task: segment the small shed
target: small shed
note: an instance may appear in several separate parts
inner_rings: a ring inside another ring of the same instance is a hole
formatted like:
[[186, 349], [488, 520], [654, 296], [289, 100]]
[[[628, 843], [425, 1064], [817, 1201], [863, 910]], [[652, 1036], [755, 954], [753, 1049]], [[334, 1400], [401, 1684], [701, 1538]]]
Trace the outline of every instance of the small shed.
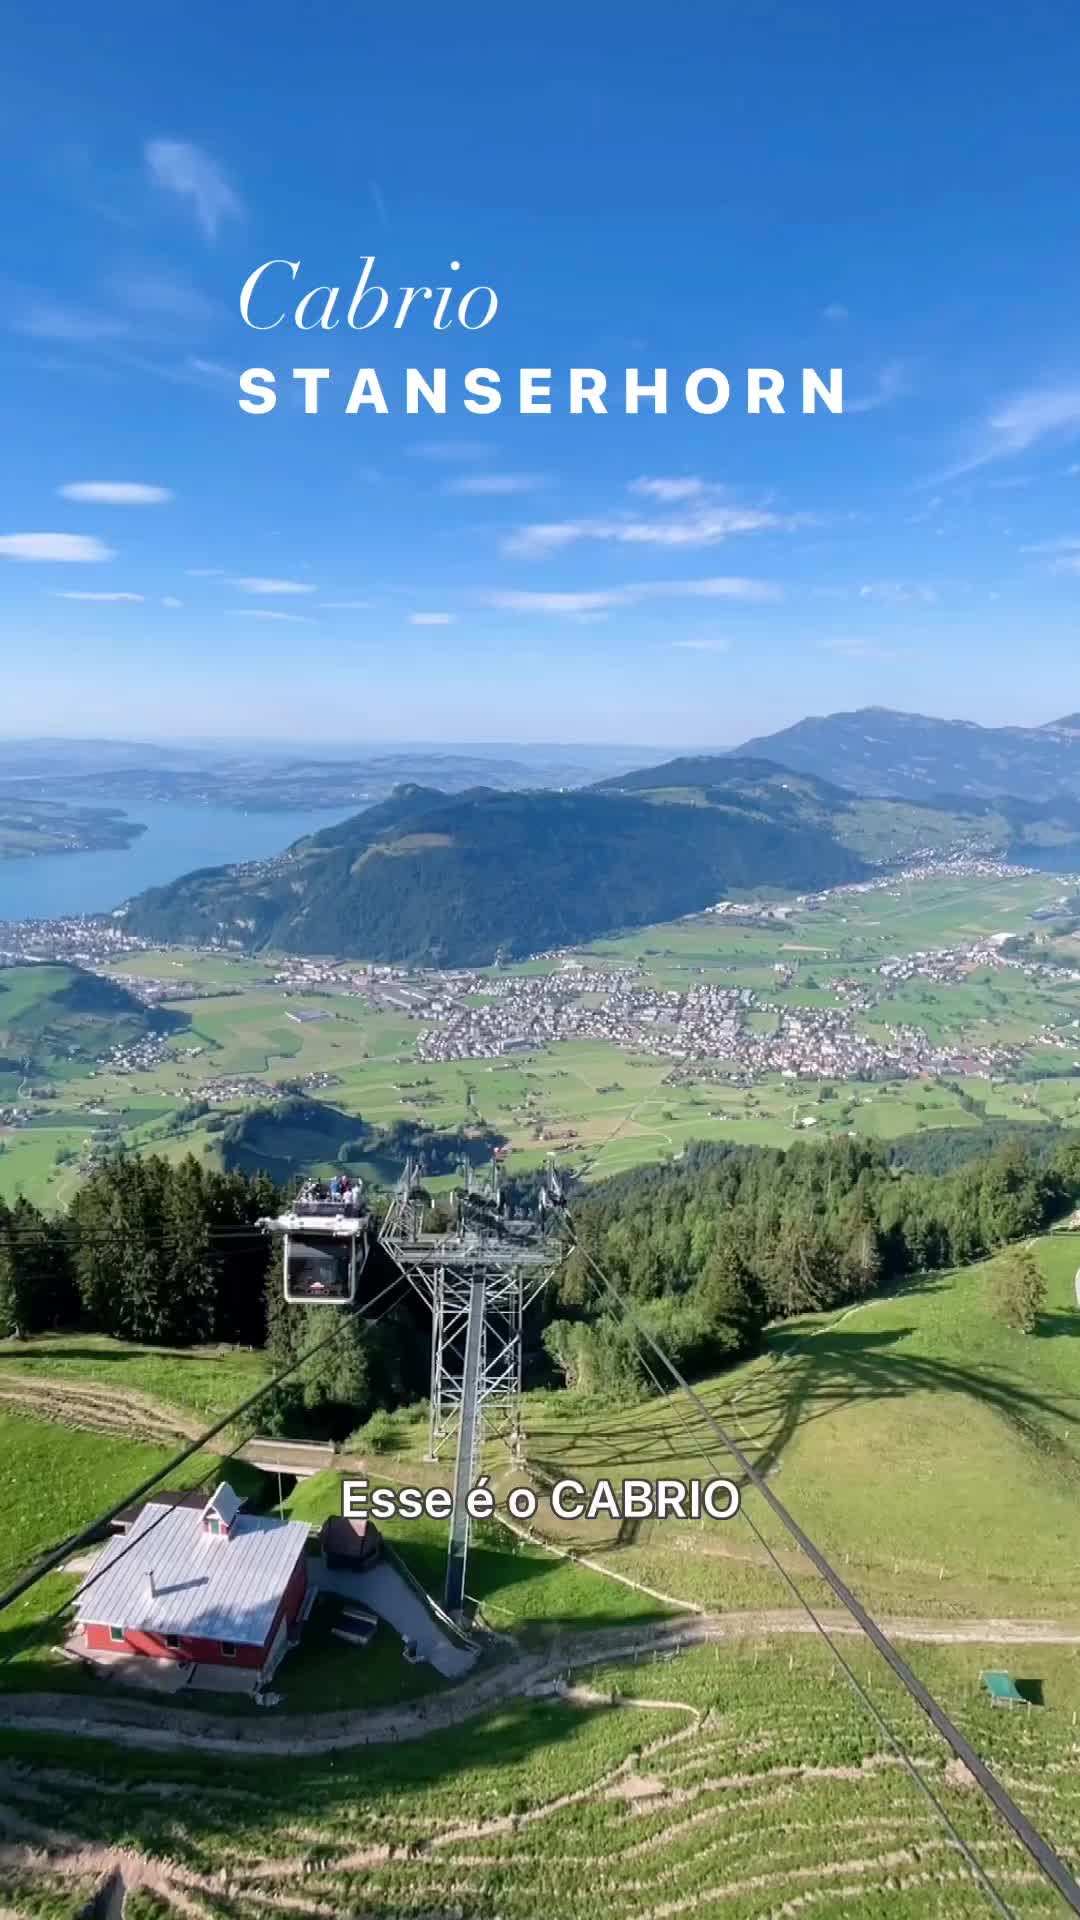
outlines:
[[327, 1567], [336, 1571], [358, 1571], [373, 1565], [380, 1555], [382, 1544], [378, 1529], [370, 1519], [334, 1516], [325, 1521], [320, 1537], [320, 1547]]

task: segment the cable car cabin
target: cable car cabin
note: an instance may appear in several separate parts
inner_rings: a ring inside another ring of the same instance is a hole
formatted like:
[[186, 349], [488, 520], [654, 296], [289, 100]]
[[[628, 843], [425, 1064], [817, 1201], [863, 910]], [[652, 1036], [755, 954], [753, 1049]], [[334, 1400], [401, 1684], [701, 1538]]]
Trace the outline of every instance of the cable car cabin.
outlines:
[[283, 1236], [283, 1268], [284, 1298], [289, 1304], [349, 1306], [356, 1297], [357, 1283], [365, 1265], [370, 1239], [371, 1218], [359, 1187], [354, 1187], [346, 1194], [335, 1197], [308, 1186], [297, 1197], [291, 1210], [272, 1223]]

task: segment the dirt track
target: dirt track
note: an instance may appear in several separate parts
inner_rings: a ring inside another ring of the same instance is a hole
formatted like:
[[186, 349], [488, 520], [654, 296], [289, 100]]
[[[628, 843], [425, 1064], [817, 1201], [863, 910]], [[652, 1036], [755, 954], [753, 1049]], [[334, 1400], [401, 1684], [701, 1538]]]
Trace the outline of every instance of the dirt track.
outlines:
[[30, 1380], [25, 1373], [0, 1371], [0, 1402], [13, 1412], [76, 1429], [116, 1434], [172, 1446], [198, 1437], [206, 1424], [193, 1415], [186, 1415], [148, 1395], [127, 1388], [119, 1389], [89, 1381], [72, 1381], [51, 1376]]
[[[773, 1635], [814, 1633], [814, 1626], [803, 1613], [779, 1609], [715, 1615], [565, 1637], [552, 1650], [517, 1655], [486, 1668], [460, 1685], [413, 1706], [306, 1716], [273, 1716], [250, 1721], [190, 1712], [133, 1700], [96, 1700], [54, 1693], [0, 1696], [0, 1726], [103, 1738], [130, 1747], [163, 1750], [189, 1749], [233, 1753], [245, 1748], [259, 1755], [293, 1755], [301, 1739], [306, 1754], [401, 1741], [462, 1723], [512, 1699], [557, 1693], [571, 1670], [645, 1656], [671, 1654], [703, 1644]], [[915, 1617], [882, 1620], [883, 1630], [895, 1641], [992, 1646], [1080, 1645], [1080, 1624], [992, 1619], [945, 1622]], [[858, 1635], [861, 1631], [846, 1614], [827, 1609], [818, 1616], [834, 1635]]]

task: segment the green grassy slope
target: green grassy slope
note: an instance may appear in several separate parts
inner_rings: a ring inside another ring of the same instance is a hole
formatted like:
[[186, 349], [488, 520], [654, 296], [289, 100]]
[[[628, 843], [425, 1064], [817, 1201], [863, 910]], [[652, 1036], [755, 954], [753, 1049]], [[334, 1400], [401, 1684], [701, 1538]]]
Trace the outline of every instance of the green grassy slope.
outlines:
[[129, 1046], [149, 1037], [188, 1028], [187, 1015], [148, 1008], [123, 986], [74, 966], [47, 964], [0, 969], [0, 1090], [5, 1078], [33, 1074], [72, 1076], [117, 1046]]
[[[1080, 1314], [1073, 1303], [1073, 1275], [1080, 1261], [1080, 1236], [1043, 1240], [1038, 1253], [1049, 1284], [1048, 1308], [1034, 1337], [1012, 1333], [990, 1314], [986, 1266], [942, 1276], [836, 1316], [808, 1316], [772, 1331], [763, 1356], [701, 1386], [703, 1398], [769, 1477], [777, 1493], [862, 1595], [890, 1611], [1073, 1616], [1080, 1584]], [[716, 1605], [787, 1604], [774, 1574], [768, 1574], [742, 1520], [685, 1527], [675, 1520], [644, 1522], [621, 1537], [611, 1521], [561, 1523], [550, 1520], [552, 1534], [591, 1547], [613, 1567], [652, 1581], [672, 1593]], [[561, 1396], [544, 1396], [526, 1418], [530, 1460], [539, 1473], [690, 1475], [707, 1473], [699, 1448], [715, 1448], [720, 1471], [728, 1470], [707, 1428], [673, 1399], [632, 1411], [572, 1418]], [[778, 1524], [751, 1489], [747, 1507], [777, 1547], [786, 1543]], [[766, 1578], [774, 1597], [759, 1599]]]

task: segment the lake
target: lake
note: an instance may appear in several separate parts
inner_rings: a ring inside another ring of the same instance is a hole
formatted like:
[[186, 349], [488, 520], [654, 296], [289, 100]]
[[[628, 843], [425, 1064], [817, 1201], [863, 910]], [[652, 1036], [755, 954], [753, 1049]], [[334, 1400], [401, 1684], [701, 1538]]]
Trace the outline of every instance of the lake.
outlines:
[[211, 806], [141, 804], [127, 814], [147, 827], [129, 848], [0, 860], [0, 921], [53, 918], [106, 911], [145, 888], [166, 883], [195, 868], [245, 861], [276, 853], [300, 837], [349, 817], [357, 807], [253, 813]]

